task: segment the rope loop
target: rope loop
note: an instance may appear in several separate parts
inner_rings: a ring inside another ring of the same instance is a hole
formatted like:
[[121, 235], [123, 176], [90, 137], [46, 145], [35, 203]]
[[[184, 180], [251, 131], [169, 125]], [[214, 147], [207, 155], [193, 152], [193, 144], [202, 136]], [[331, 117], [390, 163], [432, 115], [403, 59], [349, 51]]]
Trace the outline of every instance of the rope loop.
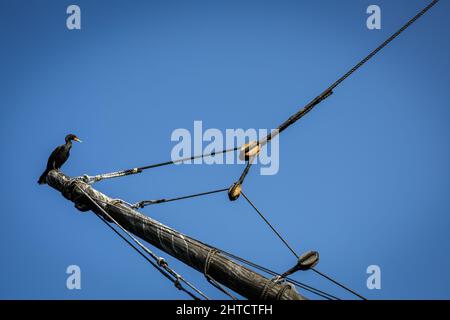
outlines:
[[278, 292], [275, 298], [277, 300], [281, 300], [281, 299], [286, 291], [289, 290], [295, 290], [294, 286], [290, 283], [288, 282], [283, 285], [283, 286]]
[[211, 277], [208, 274], [209, 267], [214, 255], [219, 252], [217, 249], [213, 248], [208, 253], [205, 261], [204, 270], [204, 274], [206, 278]]
[[272, 289], [278, 283], [272, 280], [267, 280], [264, 286], [260, 295], [259, 300], [267, 300], [268, 298], [268, 294], [271, 288]]
[[91, 207], [88, 202], [84, 196], [75, 192], [75, 188], [79, 188], [84, 190], [85, 191], [80, 182], [80, 179], [76, 178], [72, 178], [74, 179], [71, 179], [63, 185], [61, 193], [67, 199], [74, 202], [76, 207], [79, 211], [84, 212], [88, 211], [92, 208]]

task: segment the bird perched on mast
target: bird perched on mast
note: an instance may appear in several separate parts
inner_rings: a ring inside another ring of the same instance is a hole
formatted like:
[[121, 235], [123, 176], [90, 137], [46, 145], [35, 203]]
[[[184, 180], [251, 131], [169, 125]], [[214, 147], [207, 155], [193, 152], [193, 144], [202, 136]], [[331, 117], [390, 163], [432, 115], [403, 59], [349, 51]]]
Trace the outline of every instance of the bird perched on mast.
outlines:
[[38, 181], [38, 184], [46, 184], [46, 179], [47, 175], [51, 170], [56, 169], [60, 169], [67, 160], [70, 154], [70, 150], [72, 146], [72, 141], [82, 142], [76, 135], [72, 134], [68, 134], [65, 138], [66, 143], [62, 145], [57, 147], [51, 154], [48, 160], [47, 166], [45, 171], [43, 172]]

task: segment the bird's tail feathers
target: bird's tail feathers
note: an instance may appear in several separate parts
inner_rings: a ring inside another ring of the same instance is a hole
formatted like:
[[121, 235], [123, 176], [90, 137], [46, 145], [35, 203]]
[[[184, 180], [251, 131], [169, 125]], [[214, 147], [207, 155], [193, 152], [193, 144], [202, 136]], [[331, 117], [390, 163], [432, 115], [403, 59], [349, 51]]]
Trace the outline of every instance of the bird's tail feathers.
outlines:
[[49, 171], [47, 170], [46, 169], [40, 177], [38, 181], [38, 183], [39, 185], [46, 184], [46, 178]]

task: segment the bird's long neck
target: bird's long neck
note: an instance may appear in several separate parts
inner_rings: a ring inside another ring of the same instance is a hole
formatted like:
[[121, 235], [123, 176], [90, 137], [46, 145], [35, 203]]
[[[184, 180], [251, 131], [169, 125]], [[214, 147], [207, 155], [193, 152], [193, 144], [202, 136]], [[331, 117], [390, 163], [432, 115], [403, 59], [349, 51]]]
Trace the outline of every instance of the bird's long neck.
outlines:
[[72, 147], [72, 143], [71, 140], [67, 140], [65, 145], [66, 149], [70, 149]]

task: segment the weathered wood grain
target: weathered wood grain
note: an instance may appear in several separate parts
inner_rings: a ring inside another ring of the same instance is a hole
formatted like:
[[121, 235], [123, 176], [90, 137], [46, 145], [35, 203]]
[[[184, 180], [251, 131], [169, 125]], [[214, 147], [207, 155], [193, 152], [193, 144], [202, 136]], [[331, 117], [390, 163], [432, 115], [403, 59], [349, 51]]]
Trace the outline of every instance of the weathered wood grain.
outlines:
[[226, 287], [249, 299], [268, 300], [301, 300], [306, 299], [289, 285], [276, 283], [265, 277], [239, 264], [218, 252], [214, 248], [189, 237], [153, 219], [146, 216], [124, 204], [119, 203], [113, 199], [94, 189], [89, 185], [79, 180], [75, 181], [58, 170], [52, 170], [47, 177], [48, 185], [61, 192], [63, 196], [75, 203], [76, 208], [82, 211], [91, 210], [103, 216], [103, 213], [92, 205], [79, 188], [81, 188], [123, 227], [135, 235], [202, 273], [206, 271], [209, 276]]

